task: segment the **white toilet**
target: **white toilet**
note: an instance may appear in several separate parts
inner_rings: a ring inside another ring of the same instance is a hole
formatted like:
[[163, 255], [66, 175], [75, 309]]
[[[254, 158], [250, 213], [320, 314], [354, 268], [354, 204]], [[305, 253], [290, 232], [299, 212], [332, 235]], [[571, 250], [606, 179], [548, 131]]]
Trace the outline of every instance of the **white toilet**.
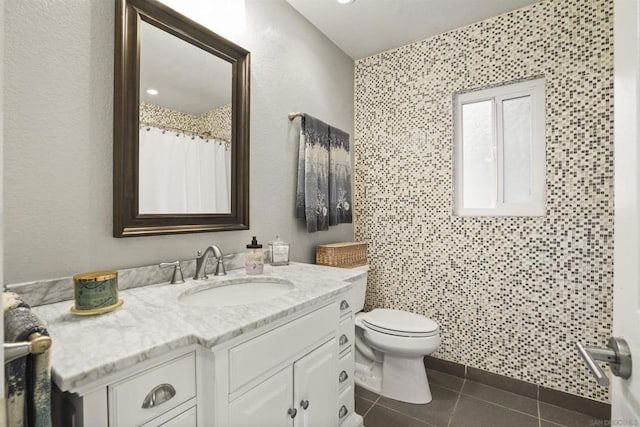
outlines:
[[423, 404], [431, 402], [432, 398], [423, 361], [424, 356], [433, 353], [441, 343], [438, 324], [425, 316], [394, 309], [375, 309], [367, 313], [361, 312], [364, 306], [367, 281], [366, 275], [354, 282], [351, 297], [354, 306], [356, 330], [355, 381], [357, 385], [386, 397], [397, 400], [415, 404]]

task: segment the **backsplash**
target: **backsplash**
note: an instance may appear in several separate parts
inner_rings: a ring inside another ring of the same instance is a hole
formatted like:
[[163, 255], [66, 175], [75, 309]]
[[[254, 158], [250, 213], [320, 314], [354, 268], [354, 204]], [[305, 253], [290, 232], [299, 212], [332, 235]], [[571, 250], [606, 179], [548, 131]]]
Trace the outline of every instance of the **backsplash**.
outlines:
[[[19, 294], [24, 301], [33, 307], [74, 299], [74, 283], [72, 277], [62, 277], [64, 278], [47, 279], [6, 285], [6, 288]], [[118, 290], [122, 290], [169, 282], [174, 268], [161, 268], [155, 265], [123, 269], [118, 269]], [[224, 260], [226, 271], [244, 268], [244, 253], [225, 255]], [[185, 279], [193, 277], [195, 273], [195, 259], [181, 261], [181, 268]], [[211, 274], [215, 269], [215, 257], [209, 257], [205, 268], [206, 274]], [[269, 263], [269, 251], [265, 250], [265, 263]]]
[[[600, 401], [608, 401], [608, 389], [597, 385], [573, 347], [576, 340], [591, 345], [604, 345], [612, 330], [613, 234], [613, 6], [612, 0], [546, 0], [525, 8], [355, 62], [355, 184], [356, 240], [368, 240], [370, 269], [367, 307], [391, 307], [424, 314], [440, 324], [443, 343], [433, 356]], [[546, 217], [458, 217], [453, 215], [453, 96], [455, 92], [540, 75], [546, 77]]]

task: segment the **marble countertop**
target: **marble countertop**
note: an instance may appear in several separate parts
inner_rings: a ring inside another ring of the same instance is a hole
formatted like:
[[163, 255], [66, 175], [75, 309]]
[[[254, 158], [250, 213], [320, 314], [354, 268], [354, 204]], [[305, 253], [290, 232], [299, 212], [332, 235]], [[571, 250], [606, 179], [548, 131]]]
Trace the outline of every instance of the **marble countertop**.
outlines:
[[[341, 269], [307, 264], [293, 263], [288, 266], [265, 266], [264, 277], [280, 278], [291, 281], [295, 286], [294, 290], [277, 298], [253, 304], [224, 307], [194, 307], [179, 302], [178, 297], [196, 286], [201, 286], [205, 282], [186, 279], [186, 283], [177, 285], [164, 283], [125, 290], [118, 293], [125, 305], [112, 312], [95, 316], [79, 316], [69, 313], [74, 301], [66, 301], [34, 307], [33, 312], [45, 322], [54, 342], [51, 351], [52, 377], [62, 391], [72, 391], [148, 359], [166, 354], [171, 351], [196, 344], [209, 348], [327, 300], [351, 288], [351, 281], [365, 273], [368, 268]], [[229, 271], [227, 276], [217, 277], [209, 276], [208, 283], [214, 283], [249, 277], [242, 269]]]

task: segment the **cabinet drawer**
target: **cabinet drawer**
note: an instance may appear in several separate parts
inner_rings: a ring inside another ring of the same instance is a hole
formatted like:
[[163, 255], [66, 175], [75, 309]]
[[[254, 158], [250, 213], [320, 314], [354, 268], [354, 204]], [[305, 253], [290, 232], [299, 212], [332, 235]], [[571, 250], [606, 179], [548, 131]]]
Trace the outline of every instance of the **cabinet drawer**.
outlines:
[[339, 352], [341, 353], [346, 350], [351, 348], [351, 347], [354, 342], [355, 331], [355, 327], [353, 317], [350, 313], [348, 316], [342, 318], [339, 325], [337, 337], [338, 337]]
[[232, 392], [256, 378], [299, 354], [330, 334], [334, 334], [337, 326], [338, 308], [337, 304], [331, 304], [237, 346], [229, 350], [229, 391]]
[[346, 420], [354, 411], [354, 403], [353, 386], [349, 386], [339, 394], [337, 415], [339, 424]]
[[338, 381], [340, 392], [349, 385], [353, 384], [353, 376], [354, 364], [353, 351], [347, 351], [346, 353], [342, 354], [339, 360], [338, 371]]
[[164, 423], [159, 426], [163, 427], [197, 427], [197, 418], [196, 407], [191, 407], [191, 408], [177, 416]]
[[121, 381], [108, 387], [110, 410], [110, 419], [115, 420], [115, 426], [121, 426], [140, 425], [174, 408], [180, 404], [196, 396], [195, 367], [195, 355], [192, 353], [164, 364], [158, 367], [147, 370], [139, 374]]

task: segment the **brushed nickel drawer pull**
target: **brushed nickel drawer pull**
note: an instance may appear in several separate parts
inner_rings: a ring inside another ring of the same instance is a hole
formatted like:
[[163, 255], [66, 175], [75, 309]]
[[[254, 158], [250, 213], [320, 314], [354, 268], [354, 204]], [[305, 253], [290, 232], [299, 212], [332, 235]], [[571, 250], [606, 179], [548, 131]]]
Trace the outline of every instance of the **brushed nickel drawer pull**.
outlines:
[[342, 383], [346, 381], [349, 377], [345, 370], [342, 370], [339, 375], [339, 383]]
[[342, 334], [339, 339], [339, 345], [341, 346], [346, 345], [349, 341], [349, 340], [345, 334]]
[[350, 306], [346, 300], [342, 300], [340, 304], [340, 310], [345, 310], [349, 308]]
[[160, 405], [168, 401], [174, 397], [176, 393], [175, 388], [169, 384], [164, 383], [157, 386], [150, 391], [145, 398], [142, 404], [142, 409], [149, 409]]
[[344, 418], [348, 413], [348, 410], [346, 406], [344, 405], [342, 405], [340, 409], [338, 414], [340, 419]]

